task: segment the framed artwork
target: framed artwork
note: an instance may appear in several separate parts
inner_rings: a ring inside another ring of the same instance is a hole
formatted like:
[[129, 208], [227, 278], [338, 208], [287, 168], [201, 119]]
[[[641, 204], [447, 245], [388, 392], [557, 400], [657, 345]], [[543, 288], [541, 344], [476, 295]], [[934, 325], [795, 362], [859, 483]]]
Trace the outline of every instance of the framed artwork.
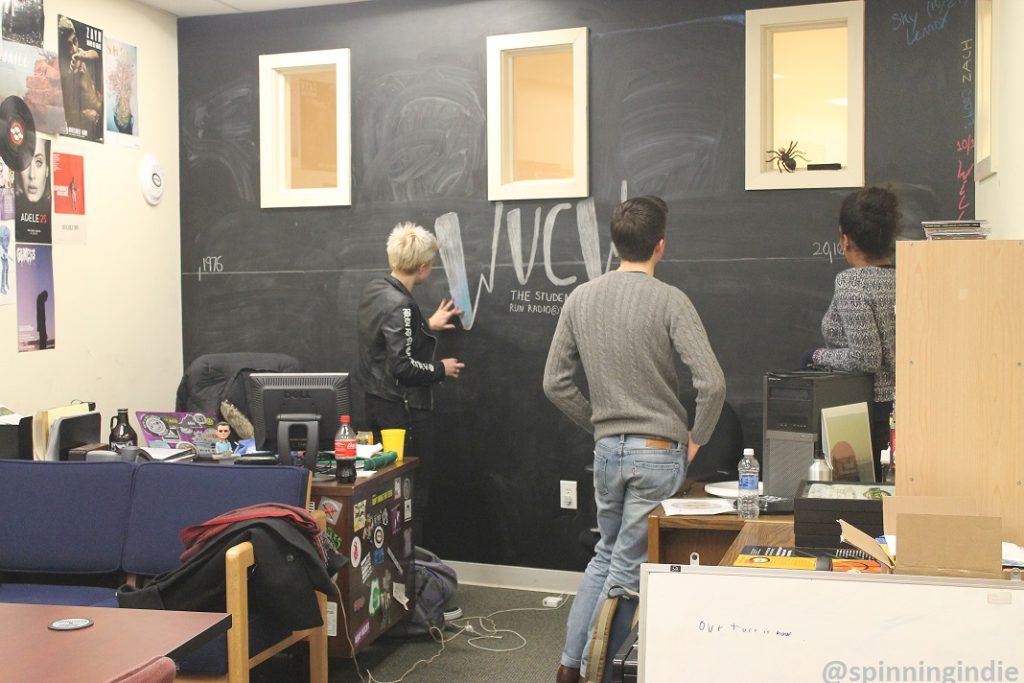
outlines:
[[841, 187], [861, 187], [864, 183], [864, 4], [862, 0], [746, 11], [746, 83], [745, 186], [746, 190]]
[[587, 27], [487, 37], [488, 198], [494, 200], [584, 197], [589, 194], [588, 145]]
[[307, 52], [259, 56], [260, 142], [260, 170], [261, 208], [351, 205], [351, 111], [350, 52], [347, 48]]
[[874, 475], [868, 407], [866, 401], [861, 403], [838, 406], [822, 409], [822, 441], [832, 466], [834, 481], [849, 481], [874, 482]]

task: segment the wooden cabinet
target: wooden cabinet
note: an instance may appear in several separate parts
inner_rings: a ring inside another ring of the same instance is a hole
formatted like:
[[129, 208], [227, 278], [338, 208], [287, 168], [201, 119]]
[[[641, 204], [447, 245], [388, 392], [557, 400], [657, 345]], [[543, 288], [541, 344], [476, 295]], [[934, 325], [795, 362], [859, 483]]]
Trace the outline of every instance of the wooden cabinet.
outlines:
[[418, 461], [412, 457], [380, 470], [371, 477], [357, 479], [356, 483], [314, 482], [312, 486], [312, 501], [316, 509], [324, 511], [327, 517], [327, 532], [338, 551], [350, 559], [336, 577], [342, 600], [328, 598], [329, 655], [346, 657], [356, 654], [404, 617], [408, 613], [398, 598], [407, 595], [409, 611], [413, 608], [414, 588], [413, 576], [412, 499], [416, 495], [414, 473]]
[[897, 243], [896, 429], [897, 494], [904, 495], [958, 496], [977, 499], [981, 514], [1003, 518], [1003, 539], [1024, 544], [1024, 240], [946, 240]]

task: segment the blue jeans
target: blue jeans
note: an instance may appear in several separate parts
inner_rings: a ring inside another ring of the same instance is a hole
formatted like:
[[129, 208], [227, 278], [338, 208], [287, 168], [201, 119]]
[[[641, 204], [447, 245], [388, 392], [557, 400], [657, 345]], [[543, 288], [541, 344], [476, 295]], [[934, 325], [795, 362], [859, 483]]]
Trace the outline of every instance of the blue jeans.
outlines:
[[639, 589], [640, 564], [647, 560], [647, 517], [654, 508], [677, 491], [685, 476], [686, 456], [681, 448], [648, 448], [646, 437], [624, 435], [603, 438], [596, 443], [594, 455], [594, 486], [600, 539], [595, 548], [595, 555], [588, 564], [568, 617], [566, 641], [560, 664], [573, 668], [581, 668], [586, 674], [584, 656], [588, 649], [594, 620], [605, 597]]

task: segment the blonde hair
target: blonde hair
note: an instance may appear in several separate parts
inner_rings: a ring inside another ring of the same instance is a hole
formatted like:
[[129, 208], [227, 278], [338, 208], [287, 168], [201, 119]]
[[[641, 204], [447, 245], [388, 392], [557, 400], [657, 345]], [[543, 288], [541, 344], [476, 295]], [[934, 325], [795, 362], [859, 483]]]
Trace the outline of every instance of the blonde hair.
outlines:
[[389, 264], [393, 270], [406, 274], [414, 272], [423, 265], [431, 262], [439, 248], [439, 244], [435, 236], [422, 227], [411, 222], [403, 222], [395, 226], [388, 238], [386, 247]]

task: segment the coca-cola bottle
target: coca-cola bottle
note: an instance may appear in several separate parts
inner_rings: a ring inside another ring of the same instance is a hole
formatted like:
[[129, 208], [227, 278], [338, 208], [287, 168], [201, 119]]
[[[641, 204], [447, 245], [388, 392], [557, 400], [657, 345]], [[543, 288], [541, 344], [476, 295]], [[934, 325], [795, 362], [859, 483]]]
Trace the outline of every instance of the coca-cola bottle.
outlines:
[[353, 483], [356, 478], [356, 436], [351, 424], [350, 416], [344, 415], [339, 418], [339, 427], [335, 437], [334, 446], [336, 465], [336, 480], [340, 483]]
[[128, 414], [128, 409], [118, 409], [116, 417], [112, 416], [110, 421], [109, 448], [111, 451], [118, 452], [125, 446], [138, 446], [138, 441], [137, 434], [129, 423]]

